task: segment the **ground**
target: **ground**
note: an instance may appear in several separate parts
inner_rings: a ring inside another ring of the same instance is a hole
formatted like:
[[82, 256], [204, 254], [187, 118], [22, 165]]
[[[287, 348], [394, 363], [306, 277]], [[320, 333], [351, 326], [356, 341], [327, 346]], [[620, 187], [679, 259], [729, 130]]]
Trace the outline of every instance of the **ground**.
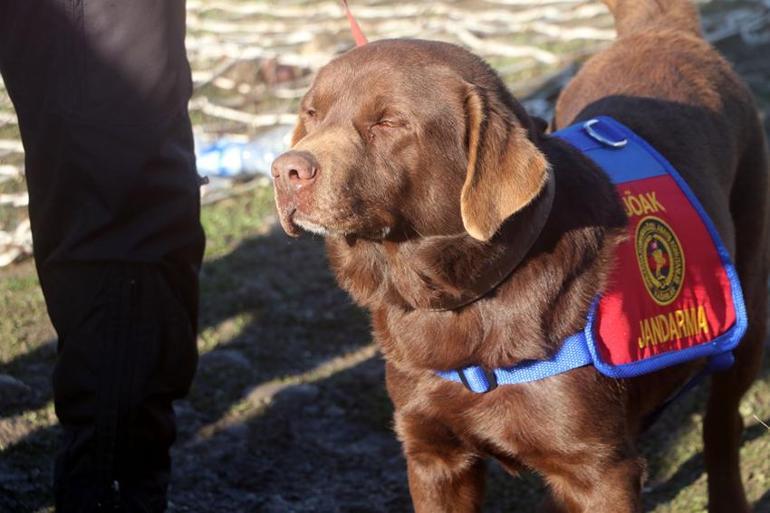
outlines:
[[[391, 426], [391, 407], [383, 386], [383, 362], [370, 340], [368, 317], [337, 288], [328, 269], [320, 238], [289, 239], [276, 227], [269, 183], [260, 179], [228, 189], [224, 198], [205, 206], [202, 215], [209, 242], [203, 271], [199, 368], [190, 396], [176, 405], [180, 428], [169, 499], [170, 512], [363, 513], [410, 511], [404, 461]], [[242, 1], [189, 0], [191, 15], [190, 47], [198, 85], [192, 115], [207, 134], [246, 132], [238, 120], [218, 120], [201, 106], [203, 97], [254, 116], [262, 112], [290, 112], [313, 70], [325, 51], [350, 44], [333, 2], [292, 2], [285, 5]], [[22, 260], [0, 270], [0, 513], [52, 511], [50, 477], [58, 430], [51, 401], [50, 374], [56, 356], [55, 335], [47, 320], [32, 261]], [[492, 39], [522, 45], [550, 30], [535, 24], [544, 20], [563, 27], [564, 10], [549, 11], [550, 7], [577, 4], [573, 12], [586, 16], [585, 26], [606, 31], [609, 21], [605, 14], [588, 12], [597, 2], [532, 1], [540, 11], [527, 10], [511, 0], [496, 2], [411, 3], [421, 8], [387, 17], [389, 2], [366, 2], [361, 24], [373, 40], [386, 34], [443, 37], [458, 19], [473, 20], [464, 41], [483, 51], [489, 47], [473, 39], [491, 27]], [[706, 385], [672, 406], [641, 442], [650, 467], [644, 494], [645, 511], [659, 513], [705, 512], [706, 500], [700, 434]], [[757, 2], [709, 2], [701, 7], [716, 43], [754, 89], [761, 110], [770, 111], [770, 42], [767, 25], [755, 26], [769, 12]], [[296, 29], [293, 10], [316, 6], [318, 26], [334, 25], [298, 44], [286, 43], [287, 54], [294, 52], [289, 86], [266, 88], [247, 77], [260, 73], [281, 84], [280, 69], [259, 67], [272, 57], [255, 54], [229, 62], [218, 53], [207, 62], [204, 41], [227, 49], [227, 31], [242, 24], [239, 38], [259, 29], [263, 19], [277, 24], [274, 33]], [[537, 47], [569, 59], [522, 62], [509, 50], [492, 47], [487, 57], [531, 108], [544, 113], [572, 63], [602, 43], [603, 32], [594, 41], [539, 41]], [[770, 432], [764, 424], [770, 423], [770, 361], [766, 357], [761, 375], [741, 404], [745, 425], [741, 469], [749, 498], [758, 513], [770, 513]], [[513, 480], [492, 463], [484, 512], [531, 512], [544, 494], [543, 484], [535, 474]], [[532, 37], [509, 34], [495, 24], [503, 12], [534, 25]], [[0, 185], [7, 194], [21, 190], [24, 182]], [[0, 222], [11, 222], [18, 212], [0, 212]], [[0, 127], [0, 137], [13, 137], [14, 127]], [[246, 104], [250, 94], [259, 96], [261, 105]], [[227, 73], [206, 76], [206, 70], [218, 67]], [[753, 14], [748, 22], [738, 14], [747, 9]], [[210, 33], [225, 34], [212, 43]]]

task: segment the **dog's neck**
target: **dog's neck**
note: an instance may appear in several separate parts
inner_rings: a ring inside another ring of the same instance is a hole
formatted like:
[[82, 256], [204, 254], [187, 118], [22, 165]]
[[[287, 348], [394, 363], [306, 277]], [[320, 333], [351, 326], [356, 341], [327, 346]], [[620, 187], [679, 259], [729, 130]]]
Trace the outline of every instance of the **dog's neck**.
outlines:
[[382, 242], [382, 251], [390, 266], [397, 268], [398, 272], [388, 273], [393, 290], [408, 307], [438, 311], [453, 310], [464, 306], [492, 293], [497, 286], [507, 278], [526, 257], [545, 226], [552, 208], [556, 187], [554, 173], [549, 171], [549, 179], [538, 197], [523, 209], [509, 218], [490, 241], [479, 241], [464, 233], [454, 235], [423, 237], [401, 242]]

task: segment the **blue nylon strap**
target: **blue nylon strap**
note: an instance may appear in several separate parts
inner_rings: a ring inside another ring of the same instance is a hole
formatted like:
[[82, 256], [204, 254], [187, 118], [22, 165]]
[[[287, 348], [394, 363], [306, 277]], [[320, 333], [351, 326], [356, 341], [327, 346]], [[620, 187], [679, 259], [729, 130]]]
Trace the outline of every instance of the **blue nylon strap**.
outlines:
[[624, 127], [610, 118], [604, 117], [599, 117], [592, 120], [596, 122], [592, 127], [592, 131], [609, 140], [625, 140], [626, 144], [620, 148], [614, 148], [600, 142], [590, 136], [584, 127], [584, 123], [576, 124], [554, 133], [552, 135], [566, 141], [580, 150], [608, 173], [610, 179], [616, 185], [624, 182], [665, 175], [667, 169], [644, 147]]
[[593, 361], [583, 332], [571, 336], [565, 339], [560, 350], [550, 360], [535, 360], [525, 362], [513, 367], [494, 369], [488, 371], [479, 366], [471, 366], [457, 370], [436, 372], [440, 377], [452, 381], [465, 384], [468, 389], [476, 393], [485, 393], [493, 389], [500, 384], [517, 384], [535, 381], [580, 367], [588, 365]]

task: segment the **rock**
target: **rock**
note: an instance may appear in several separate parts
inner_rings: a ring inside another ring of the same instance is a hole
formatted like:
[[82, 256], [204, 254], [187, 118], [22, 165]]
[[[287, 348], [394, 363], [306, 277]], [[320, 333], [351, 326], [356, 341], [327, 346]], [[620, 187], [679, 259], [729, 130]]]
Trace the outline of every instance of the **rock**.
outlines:
[[210, 368], [237, 368], [245, 370], [250, 370], [252, 365], [248, 358], [242, 353], [234, 349], [216, 349], [205, 354], [201, 357], [200, 364], [201, 369]]
[[247, 425], [239, 422], [230, 426], [224, 430], [222, 434], [228, 437], [230, 442], [234, 442], [243, 441], [248, 437], [249, 433], [249, 429]]
[[317, 386], [312, 384], [303, 383], [287, 388], [285, 391], [281, 392], [280, 400], [296, 400], [305, 403], [311, 402], [319, 396], [320, 392], [319, 388]]
[[299, 67], [282, 64], [275, 58], [268, 58], [261, 61], [259, 67], [259, 78], [269, 85], [274, 85], [294, 81], [303, 76], [310, 73], [310, 71]]
[[261, 510], [265, 513], [290, 513], [295, 511], [291, 503], [287, 501], [279, 495], [274, 495], [269, 497], [261, 506], [260, 512]]
[[194, 409], [188, 400], [177, 400], [173, 402], [173, 408], [176, 415], [180, 417], [183, 416], [194, 415], [195, 411]]
[[314, 416], [318, 415], [321, 409], [317, 404], [309, 404], [305, 406], [304, 406], [302, 410], [304, 415], [307, 416]]
[[333, 404], [328, 406], [325, 410], [325, 414], [329, 417], [335, 417], [333, 418], [343, 417], [345, 414], [345, 410], [336, 405]]
[[32, 390], [30, 387], [21, 381], [7, 374], [0, 374], [0, 408], [24, 402]]

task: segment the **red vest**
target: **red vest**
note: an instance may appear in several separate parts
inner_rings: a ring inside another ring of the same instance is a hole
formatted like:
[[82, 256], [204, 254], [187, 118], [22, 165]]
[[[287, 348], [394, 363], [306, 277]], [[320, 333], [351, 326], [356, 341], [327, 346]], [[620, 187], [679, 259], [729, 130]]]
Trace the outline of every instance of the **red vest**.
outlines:
[[604, 170], [616, 186], [628, 216], [628, 238], [619, 245], [607, 288], [591, 310], [585, 332], [597, 368], [605, 374], [615, 377], [630, 377], [684, 361], [731, 351], [740, 340], [747, 327], [745, 307], [736, 271], [713, 224], [690, 188], [662, 155], [626, 127], [607, 116], [567, 128], [555, 134], [577, 147]]

